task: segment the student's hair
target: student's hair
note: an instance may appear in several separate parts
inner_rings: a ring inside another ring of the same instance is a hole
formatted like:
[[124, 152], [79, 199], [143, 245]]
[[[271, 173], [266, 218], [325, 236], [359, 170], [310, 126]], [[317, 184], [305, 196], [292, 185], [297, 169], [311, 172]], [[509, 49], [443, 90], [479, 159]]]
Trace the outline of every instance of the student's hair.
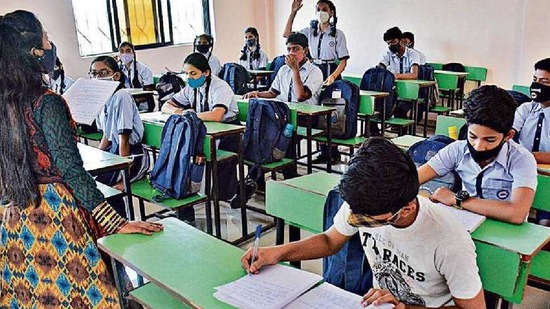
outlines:
[[[208, 103], [209, 92], [212, 79], [212, 71], [207, 58], [202, 54], [198, 52], [193, 53], [188, 55], [184, 60], [184, 64], [188, 64], [193, 66], [202, 72], [210, 71], [210, 74], [206, 78], [205, 96], [204, 100]], [[194, 89], [195, 97], [197, 93], [197, 89]]]
[[108, 67], [114, 71], [114, 74], [118, 72], [120, 76], [119, 82], [120, 84], [117, 88], [117, 90], [124, 88], [125, 88], [125, 84], [126, 78], [125, 74], [122, 71], [116, 60], [113, 57], [109, 56], [98, 56], [91, 62], [90, 67], [90, 71], [94, 63], [98, 62], [102, 62]]
[[414, 36], [415, 35], [411, 32], [410, 32], [406, 31], [408, 32], [403, 32], [401, 36], [402, 39], [408, 39], [412, 42], [414, 42], [415, 41]]
[[33, 13], [21, 10], [17, 10], [0, 17], [0, 159], [0, 203], [13, 202], [14, 205], [21, 207], [36, 203], [38, 199], [38, 190], [36, 176], [33, 171], [33, 164], [36, 159], [30, 141], [25, 115], [29, 113], [32, 117], [33, 104], [47, 89], [44, 85], [42, 77], [42, 67], [37, 57], [31, 53], [32, 48], [43, 49], [42, 43], [43, 29], [41, 24]]
[[546, 58], [541, 60], [540, 59], [537, 63], [536, 61], [535, 67], [534, 65], [535, 70], [543, 70], [549, 72], [550, 72], [550, 58]]
[[364, 214], [372, 216], [388, 213], [395, 213], [417, 197], [419, 186], [419, 180], [416, 166], [410, 157], [402, 150], [390, 141], [380, 137], [375, 137], [367, 140], [352, 157], [348, 165], [348, 169], [343, 175], [339, 185], [339, 190], [342, 197], [350, 206], [352, 212], [358, 214]]
[[[336, 30], [337, 20], [338, 20], [336, 12], [336, 8], [333, 2], [329, 0], [319, 0], [316, 4], [316, 6], [321, 3], [327, 4], [328, 5], [330, 10], [333, 11], [333, 22], [331, 23], [332, 29], [330, 33], [331, 36], [334, 37], [336, 36]], [[318, 34], [318, 28], [317, 23], [314, 29], [314, 34], [315, 38]]]
[[396, 26], [394, 26], [386, 31], [383, 36], [383, 40], [386, 41], [397, 39], [399, 39], [399, 41], [402, 37], [402, 33], [400, 29]]
[[288, 37], [285, 44], [294, 44], [302, 46], [303, 48], [307, 48], [309, 46], [308, 39], [305, 35], [299, 32], [292, 32]]
[[[211, 53], [213, 51], [214, 43], [214, 37], [208, 34], [202, 34], [197, 36], [196, 36], [193, 43], [193, 52], [197, 52], [196, 46], [197, 46], [200, 39], [203, 38], [208, 41], [208, 45], [211, 47], [209, 49]], [[209, 59], [211, 55], [209, 55], [208, 61]]]
[[58, 69], [60, 73], [59, 75], [60, 81], [59, 90], [59, 94], [63, 94], [65, 86], [65, 72], [59, 57], [56, 57], [55, 62], [56, 66], [60, 69]]
[[493, 85], [485, 85], [472, 91], [464, 103], [464, 115], [468, 125], [475, 124], [487, 127], [506, 135], [512, 127], [514, 119], [515, 112], [517, 105], [512, 96], [505, 90]]
[[[135, 48], [133, 44], [129, 42], [125, 41], [121, 43], [120, 44], [118, 48], [119, 49], [125, 47], [130, 47], [132, 51], [134, 60], [133, 61], [133, 66], [134, 74], [133, 78], [131, 82], [133, 88], [142, 88], [142, 86], [139, 80], [139, 75], [137, 69], [137, 57], [135, 52]], [[125, 64], [120, 64], [123, 65]]]
[[[249, 27], [245, 29], [244, 33], [250, 33], [256, 37], [257, 49], [253, 52], [252, 52], [251, 56], [253, 60], [258, 60], [261, 58], [260, 49], [261, 47], [259, 34], [256, 28], [252, 27]], [[240, 60], [245, 61], [247, 60], [247, 51], [248, 47], [246, 43], [246, 41], [243, 48], [241, 51], [241, 55]]]

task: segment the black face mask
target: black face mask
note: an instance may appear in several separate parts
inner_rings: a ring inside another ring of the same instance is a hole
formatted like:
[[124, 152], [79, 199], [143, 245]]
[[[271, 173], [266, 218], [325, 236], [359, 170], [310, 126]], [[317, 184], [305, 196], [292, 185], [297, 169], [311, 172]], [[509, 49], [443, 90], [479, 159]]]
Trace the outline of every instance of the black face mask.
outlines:
[[252, 47], [256, 45], [256, 39], [248, 39], [246, 42], [246, 43], [248, 47]]
[[203, 53], [203, 54], [208, 52], [210, 48], [210, 46], [208, 45], [196, 45], [196, 50], [201, 53]]
[[61, 74], [61, 69], [56, 69], [53, 71], [52, 78], [53, 80], [57, 80]]
[[550, 101], [550, 86], [547, 86], [537, 82], [533, 82], [530, 87], [531, 97], [535, 102], [542, 103], [549, 101]]
[[469, 141], [467, 141], [467, 145], [471, 155], [474, 161], [477, 163], [483, 162], [496, 157], [499, 153], [503, 146], [505, 142], [503, 138], [503, 141], [496, 147], [495, 148], [490, 150], [480, 151], [475, 150], [473, 146], [471, 145]]
[[391, 52], [395, 54], [397, 54], [399, 52], [400, 48], [400, 44], [398, 42], [397, 44], [389, 45], [388, 47]]
[[52, 49], [50, 50], [46, 50], [45, 49], [43, 58], [41, 62], [42, 66], [43, 66], [47, 73], [51, 73], [54, 71], [55, 65], [55, 61], [57, 57], [56, 52], [56, 46], [52, 43], [51, 42]]

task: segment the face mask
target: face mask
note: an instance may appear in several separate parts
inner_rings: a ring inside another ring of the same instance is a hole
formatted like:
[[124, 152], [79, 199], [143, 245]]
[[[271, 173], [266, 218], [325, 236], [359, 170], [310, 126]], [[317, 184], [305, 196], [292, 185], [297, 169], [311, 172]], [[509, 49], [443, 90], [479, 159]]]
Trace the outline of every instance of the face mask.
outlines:
[[123, 53], [119, 55], [120, 59], [123, 64], [127, 64], [133, 61], [134, 57], [133, 58], [133, 54], [127, 53]]
[[358, 227], [366, 227], [370, 228], [379, 227], [390, 225], [392, 225], [396, 222], [399, 217], [400, 210], [385, 220], [381, 220], [375, 219], [370, 216], [362, 214], [357, 214], [351, 213], [348, 218], [348, 223], [353, 226]]
[[48, 50], [44, 50], [44, 55], [42, 58], [41, 64], [47, 72], [47, 73], [51, 73], [54, 71], [55, 65], [55, 61], [57, 57], [56, 52], [56, 46], [52, 43], [51, 42], [52, 49]]
[[248, 39], [247, 41], [246, 39], [246, 44], [248, 47], [252, 47], [256, 45], [256, 39]]
[[550, 86], [547, 86], [537, 82], [533, 82], [530, 87], [531, 97], [535, 102], [542, 103], [549, 101], [550, 101]]
[[203, 74], [198, 78], [197, 79], [189, 78], [187, 80], [188, 85], [192, 88], [195, 89], [200, 87], [204, 84], [206, 80], [206, 76]]
[[471, 145], [469, 141], [467, 141], [467, 145], [471, 155], [474, 161], [477, 163], [483, 162], [494, 158], [498, 155], [505, 142], [504, 139], [503, 140], [498, 146], [493, 149], [490, 150], [480, 151], [475, 150], [473, 146]]
[[210, 46], [208, 45], [196, 45], [196, 50], [201, 53], [203, 53], [203, 54], [208, 52], [210, 48]]
[[101, 80], [110, 81], [114, 81], [114, 75], [107, 77], [95, 77], [91, 79]]
[[53, 71], [52, 78], [53, 80], [57, 80], [59, 77], [61, 73], [61, 69], [56, 69]]
[[328, 13], [324, 11], [319, 11], [316, 13], [316, 17], [318, 21], [322, 24], [323, 24], [329, 21], [330, 17], [329, 13]]
[[389, 49], [392, 53], [396, 54], [398, 53], [400, 48], [400, 44], [398, 42], [397, 44], [389, 45]]

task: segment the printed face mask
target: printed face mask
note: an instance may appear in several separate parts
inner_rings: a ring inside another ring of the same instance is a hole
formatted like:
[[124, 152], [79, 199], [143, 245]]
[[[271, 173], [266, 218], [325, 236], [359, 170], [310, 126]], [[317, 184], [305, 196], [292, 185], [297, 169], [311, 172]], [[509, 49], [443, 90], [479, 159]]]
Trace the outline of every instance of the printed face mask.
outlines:
[[536, 82], [533, 82], [530, 87], [531, 97], [535, 102], [542, 103], [549, 101], [550, 101], [550, 86], [544, 85], [540, 83]]
[[121, 61], [123, 64], [127, 64], [133, 61], [134, 58], [132, 54], [128, 53], [121, 53], [119, 56]]

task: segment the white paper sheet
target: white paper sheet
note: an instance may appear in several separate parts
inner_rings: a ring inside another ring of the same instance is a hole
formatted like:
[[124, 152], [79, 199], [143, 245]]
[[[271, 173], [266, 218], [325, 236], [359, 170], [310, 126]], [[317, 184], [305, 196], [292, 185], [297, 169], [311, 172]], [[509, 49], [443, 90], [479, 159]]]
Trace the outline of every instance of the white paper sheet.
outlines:
[[166, 114], [159, 111], [159, 112], [144, 113], [140, 114], [140, 117], [142, 121], [155, 122], [166, 122], [171, 115], [172, 114]]
[[285, 309], [360, 309], [364, 309], [361, 303], [362, 297], [339, 288], [331, 284], [325, 282], [307, 292], [286, 306]]
[[120, 83], [115, 81], [109, 81], [79, 78], [63, 95], [69, 106], [70, 111], [73, 118], [77, 123], [91, 125], [94, 120], [113, 94]]
[[485, 221], [486, 217], [482, 215], [471, 212], [467, 210], [462, 209], [462, 210], [439, 203], [440, 207], [445, 207], [451, 214], [454, 218], [458, 219], [461, 223], [467, 230], [468, 232], [472, 232], [480, 225]]

